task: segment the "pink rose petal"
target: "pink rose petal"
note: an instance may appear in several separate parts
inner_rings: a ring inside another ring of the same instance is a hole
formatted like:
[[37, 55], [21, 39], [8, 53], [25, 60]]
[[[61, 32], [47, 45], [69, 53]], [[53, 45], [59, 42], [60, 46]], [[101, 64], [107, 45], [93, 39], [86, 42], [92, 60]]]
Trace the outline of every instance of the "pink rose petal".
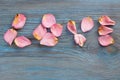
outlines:
[[99, 37], [98, 36], [98, 40], [101, 46], [108, 46], [112, 44], [114, 44], [114, 38], [113, 40], [112, 36], [108, 35], [104, 35]]
[[86, 38], [81, 34], [75, 34], [74, 37], [75, 43], [82, 47], [83, 47], [84, 43], [86, 42]]
[[10, 46], [17, 35], [17, 31], [13, 29], [8, 29], [6, 33], [4, 35], [4, 39]]
[[58, 39], [51, 33], [47, 32], [49, 33], [46, 33], [42, 40], [40, 42], [41, 45], [50, 46], [54, 46], [58, 43]]
[[86, 17], [82, 19], [81, 26], [81, 30], [84, 32], [90, 31], [94, 26], [94, 22], [92, 18], [90, 17]]
[[18, 29], [20, 29], [24, 27], [26, 20], [26, 18], [24, 14], [17, 14], [14, 19], [12, 24], [13, 28]]
[[40, 24], [37, 28], [35, 28], [34, 32], [33, 30], [33, 35], [35, 39], [40, 40], [41, 40], [46, 33], [47, 33], [47, 29]]
[[20, 36], [16, 38], [15, 39], [14, 41], [17, 46], [21, 48], [31, 45], [31, 41], [27, 38], [24, 36]]
[[98, 21], [100, 21], [98, 22], [102, 25], [115, 25], [117, 23], [108, 16], [106, 15], [103, 16], [101, 16]]
[[42, 20], [42, 25], [47, 28], [49, 28], [54, 24], [56, 24], [56, 20], [54, 15], [52, 14], [44, 14]]
[[67, 24], [67, 27], [70, 32], [74, 34], [77, 34], [76, 24], [75, 21], [71, 20], [69, 20]]
[[105, 26], [100, 26], [98, 30], [99, 35], [106, 35], [113, 32], [113, 29]]
[[53, 34], [57, 37], [61, 36], [63, 28], [64, 27], [60, 24], [54, 24], [51, 28], [51, 30], [52, 34]]

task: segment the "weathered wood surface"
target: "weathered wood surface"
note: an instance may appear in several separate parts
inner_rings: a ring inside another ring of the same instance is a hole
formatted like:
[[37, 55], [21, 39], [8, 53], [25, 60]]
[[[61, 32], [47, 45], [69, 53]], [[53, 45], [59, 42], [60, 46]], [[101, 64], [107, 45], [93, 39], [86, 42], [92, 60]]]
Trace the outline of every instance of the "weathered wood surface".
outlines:
[[[0, 80], [120, 80], [120, 0], [0, 0], [0, 54]], [[52, 13], [56, 16], [57, 22], [63, 24], [64, 26], [64, 31], [62, 35], [59, 39], [59, 44], [56, 46], [51, 48], [49, 47], [40, 46], [38, 41], [37, 41], [33, 38], [32, 33], [33, 29], [40, 23], [42, 16], [42, 15], [46, 13]], [[11, 27], [11, 23], [16, 13], [24, 13], [27, 17], [27, 22], [24, 28], [24, 29], [19, 30], [19, 35], [24, 35], [31, 39], [33, 44], [31, 46], [21, 49], [16, 47], [15, 45], [9, 46], [4, 42], [3, 37], [4, 32]], [[78, 32], [81, 33], [79, 26], [80, 20], [86, 16], [92, 16], [95, 22], [95, 26], [93, 30], [87, 33], [82, 33], [86, 36], [87, 40], [87, 42], [83, 48], [78, 47], [80, 46], [75, 45], [73, 40], [73, 36], [66, 28], [66, 22], [70, 19], [75, 20], [77, 23]], [[97, 31], [99, 25], [97, 21], [98, 17], [105, 14], [110, 16], [111, 18], [117, 22], [117, 24], [113, 27], [115, 31], [111, 34], [115, 39], [115, 44], [111, 46], [107, 47], [103, 47], [99, 46], [97, 39], [98, 36]]]

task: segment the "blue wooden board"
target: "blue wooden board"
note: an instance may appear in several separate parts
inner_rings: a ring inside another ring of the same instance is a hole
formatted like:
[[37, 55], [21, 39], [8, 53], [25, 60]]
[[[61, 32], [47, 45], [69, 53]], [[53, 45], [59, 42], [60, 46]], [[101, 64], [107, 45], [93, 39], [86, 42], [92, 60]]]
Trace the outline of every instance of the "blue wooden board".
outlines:
[[[0, 0], [0, 80], [120, 80], [120, 0]], [[54, 47], [50, 47], [40, 46], [38, 41], [35, 40], [32, 35], [32, 32], [37, 25], [41, 22], [42, 15], [46, 13], [51, 13], [55, 15], [58, 23], [60, 23], [64, 26], [64, 30], [62, 35], [59, 39], [59, 43]], [[12, 21], [16, 13], [24, 13], [27, 17], [27, 21], [24, 28], [20, 30], [19, 31], [19, 35], [23, 35], [31, 39], [32, 41], [32, 45], [28, 47], [22, 49], [18, 48], [14, 45], [10, 46], [3, 40], [3, 35], [11, 26]], [[113, 27], [114, 31], [111, 35], [113, 36], [115, 40], [115, 44], [107, 47], [101, 47], [98, 43], [97, 39], [98, 37], [97, 30], [99, 26], [98, 19], [101, 15], [109, 15], [111, 18], [117, 22], [117, 24]], [[75, 20], [77, 22], [77, 26], [78, 32], [86, 36], [87, 40], [87, 41], [84, 47], [82, 48], [75, 44], [73, 40], [73, 36], [66, 28], [66, 24], [69, 19]], [[86, 33], [82, 33], [80, 29], [80, 22], [82, 18], [87, 16], [91, 16], [94, 20], [95, 22], [95, 26], [90, 32]]]

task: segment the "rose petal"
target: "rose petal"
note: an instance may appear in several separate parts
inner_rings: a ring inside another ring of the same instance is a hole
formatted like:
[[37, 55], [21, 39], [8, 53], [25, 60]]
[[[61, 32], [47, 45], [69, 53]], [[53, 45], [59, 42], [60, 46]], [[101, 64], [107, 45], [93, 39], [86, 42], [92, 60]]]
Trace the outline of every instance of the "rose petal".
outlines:
[[37, 28], [35, 28], [34, 32], [33, 30], [33, 35], [35, 39], [40, 40], [41, 40], [46, 33], [47, 33], [47, 29], [45, 28], [40, 24]]
[[14, 41], [17, 46], [21, 48], [25, 47], [29, 45], [31, 45], [31, 41], [27, 38], [24, 36], [20, 36], [16, 38], [15, 39]]
[[98, 30], [99, 35], [106, 35], [113, 32], [113, 29], [105, 26], [100, 26]]
[[115, 25], [117, 23], [108, 16], [106, 15], [103, 16], [101, 16], [98, 20], [101, 25]]
[[100, 45], [104, 46], [108, 46], [112, 44], [114, 44], [114, 38], [113, 40], [112, 36], [108, 35], [104, 35], [99, 37], [98, 36], [98, 40], [100, 44]]
[[82, 47], [83, 47], [84, 43], [86, 42], [86, 38], [81, 34], [75, 34], [74, 37], [75, 43]]
[[63, 28], [64, 27], [60, 24], [54, 24], [51, 28], [51, 32], [57, 37], [61, 36]]
[[10, 46], [17, 35], [17, 31], [13, 29], [8, 29], [4, 35], [4, 39]]
[[86, 17], [82, 19], [81, 26], [81, 30], [84, 32], [90, 31], [94, 26], [94, 22], [92, 18], [90, 17]]
[[40, 42], [41, 45], [50, 46], [54, 46], [58, 43], [58, 39], [51, 33], [47, 32], [49, 33], [46, 33], [42, 40]]
[[17, 14], [14, 19], [12, 24], [13, 28], [18, 29], [19, 29], [23, 28], [24, 24], [25, 26], [26, 18], [24, 14]]
[[47, 28], [49, 28], [54, 24], [56, 23], [56, 20], [54, 15], [52, 14], [44, 14], [42, 20], [42, 25]]
[[74, 34], [77, 34], [76, 24], [75, 21], [71, 20], [69, 20], [67, 24], [67, 27], [70, 32]]

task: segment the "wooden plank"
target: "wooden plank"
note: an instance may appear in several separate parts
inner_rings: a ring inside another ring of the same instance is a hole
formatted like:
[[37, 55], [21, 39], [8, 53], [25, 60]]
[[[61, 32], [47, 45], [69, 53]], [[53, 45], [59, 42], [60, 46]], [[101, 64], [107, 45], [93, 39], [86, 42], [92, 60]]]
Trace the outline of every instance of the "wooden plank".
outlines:
[[[12, 1], [14, 0], [1, 0], [0, 3], [0, 57], [0, 80], [54, 80], [119, 80], [120, 78], [120, 63], [120, 29], [120, 0], [66, 0], [59, 1], [53, 0], [18, 0]], [[55, 15], [58, 23], [60, 23], [64, 26], [64, 30], [62, 35], [59, 39], [59, 44], [54, 47], [50, 47], [40, 46], [38, 41], [35, 40], [32, 35], [32, 32], [37, 25], [41, 22], [42, 15], [46, 13], [51, 13]], [[11, 23], [16, 13], [24, 13], [27, 17], [27, 21], [25, 25], [24, 29], [19, 30], [19, 35], [22, 35], [26, 36], [32, 40], [32, 45], [28, 47], [22, 49], [18, 48], [13, 44], [12, 46], [8, 46], [8, 45], [3, 39], [3, 35], [7, 29], [11, 28]], [[98, 37], [97, 30], [100, 25], [99, 24], [97, 20], [102, 15], [108, 15], [114, 20], [118, 23], [113, 27], [114, 31], [111, 35], [113, 36], [115, 40], [115, 44], [107, 47], [101, 47], [98, 43], [97, 39]], [[69, 19], [75, 20], [77, 23], [77, 28], [79, 33], [81, 33], [86, 36], [87, 40], [86, 45], [82, 48], [81, 48], [74, 43], [73, 36], [66, 28], [66, 24]], [[90, 16], [94, 19], [95, 23], [95, 27], [90, 32], [86, 33], [82, 33], [80, 29], [80, 22], [84, 16]]]
[[[109, 64], [106, 62], [101, 59], [103, 58], [99, 58], [95, 59], [96, 58], [91, 59], [89, 55], [86, 60], [85, 57], [81, 58], [77, 57], [60, 57], [62, 58], [54, 57], [55, 58], [51, 57], [30, 57], [32, 58], [26, 57], [8, 57], [0, 58], [0, 74], [1, 80], [22, 80], [20, 79], [25, 80], [77, 80], [81, 79], [84, 80], [118, 80], [120, 79], [119, 74], [119, 66], [116, 67], [116, 65], [120, 63], [120, 61], [112, 62], [112, 61], [113, 60], [109, 61]], [[111, 68], [111, 61], [113, 65]], [[89, 62], [88, 60], [89, 58]]]

